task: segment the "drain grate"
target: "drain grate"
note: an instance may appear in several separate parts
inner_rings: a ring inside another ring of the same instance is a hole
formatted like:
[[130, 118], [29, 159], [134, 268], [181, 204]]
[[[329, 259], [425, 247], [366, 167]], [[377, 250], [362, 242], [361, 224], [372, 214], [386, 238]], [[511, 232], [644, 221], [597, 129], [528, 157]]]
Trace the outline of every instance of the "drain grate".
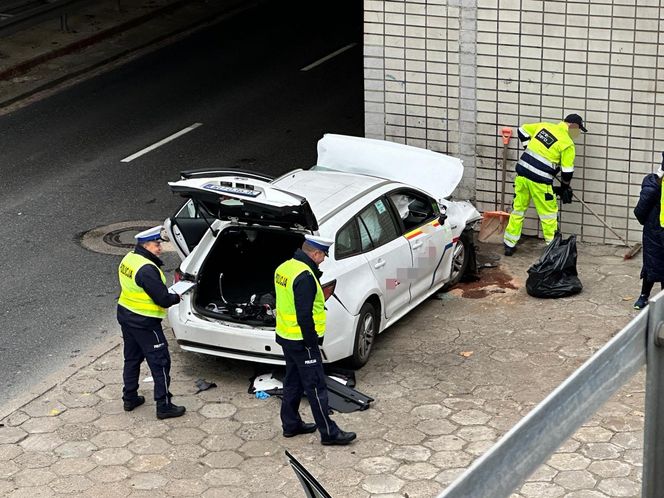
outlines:
[[116, 247], [131, 249], [135, 244], [134, 235], [151, 227], [135, 226], [131, 226], [129, 227], [113, 230], [103, 235], [102, 239], [103, 243]]
[[[78, 236], [79, 243], [86, 249], [99, 253], [123, 256], [135, 246], [135, 242], [134, 235], [149, 228], [162, 224], [158, 221], [146, 220], [139, 220], [112, 224], [96, 228], [83, 233]], [[175, 251], [174, 246], [169, 242], [162, 245], [163, 251]]]

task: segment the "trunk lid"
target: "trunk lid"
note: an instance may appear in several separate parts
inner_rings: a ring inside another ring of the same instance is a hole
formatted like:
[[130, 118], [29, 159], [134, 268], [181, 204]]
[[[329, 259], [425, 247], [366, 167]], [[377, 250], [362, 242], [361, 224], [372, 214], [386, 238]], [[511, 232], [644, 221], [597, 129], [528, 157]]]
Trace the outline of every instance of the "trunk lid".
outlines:
[[172, 192], [192, 200], [198, 208], [203, 207], [208, 214], [220, 220], [234, 221], [239, 223], [281, 227], [291, 229], [304, 229], [313, 232], [318, 229], [318, 222], [307, 200], [302, 196], [273, 187], [267, 178], [261, 179], [256, 175], [245, 175], [239, 174], [210, 177], [192, 177], [169, 183]]

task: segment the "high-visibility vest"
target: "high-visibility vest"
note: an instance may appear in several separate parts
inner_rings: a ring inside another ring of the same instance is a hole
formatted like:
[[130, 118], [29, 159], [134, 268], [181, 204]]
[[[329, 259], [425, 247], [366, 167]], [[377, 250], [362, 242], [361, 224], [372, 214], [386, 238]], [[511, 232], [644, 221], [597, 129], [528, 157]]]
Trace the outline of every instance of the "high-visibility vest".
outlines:
[[552, 184], [554, 177], [560, 169], [564, 173], [574, 173], [575, 145], [569, 134], [567, 125], [564, 121], [557, 124], [544, 122], [540, 123], [525, 124], [519, 128], [519, 134], [526, 148], [517, 163], [516, 173], [538, 183]]
[[147, 264], [153, 265], [159, 272], [163, 283], [166, 284], [166, 279], [164, 274], [158, 266], [147, 258], [134, 252], [129, 252], [122, 260], [118, 268], [118, 272], [121, 291], [118, 304], [135, 313], [144, 316], [159, 318], [165, 318], [167, 313], [166, 309], [156, 304], [143, 288], [138, 285], [135, 280], [136, 275], [141, 268]]
[[308, 265], [295, 259], [290, 259], [279, 266], [275, 272], [276, 318], [276, 334], [284, 339], [299, 340], [303, 339], [302, 331], [297, 321], [294, 295], [293, 290], [293, 283], [300, 274], [307, 271], [313, 276], [316, 283], [317, 291], [314, 299], [312, 315], [317, 335], [321, 338], [325, 332], [326, 319], [324, 306], [325, 302], [324, 296], [321, 286]]
[[660, 226], [664, 228], [664, 184], [660, 184], [661, 195], [660, 208]]

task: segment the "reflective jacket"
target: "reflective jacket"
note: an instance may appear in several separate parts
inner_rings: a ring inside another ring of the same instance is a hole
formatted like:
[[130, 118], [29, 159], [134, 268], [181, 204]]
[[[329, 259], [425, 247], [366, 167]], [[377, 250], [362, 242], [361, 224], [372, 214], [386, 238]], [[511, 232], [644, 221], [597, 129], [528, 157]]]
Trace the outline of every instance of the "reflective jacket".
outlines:
[[571, 180], [574, 169], [575, 145], [569, 134], [567, 125], [564, 121], [557, 124], [543, 122], [541, 123], [525, 124], [519, 128], [518, 133], [519, 138], [526, 149], [517, 163], [516, 170], [517, 174], [535, 182], [545, 184], [553, 184], [554, 175], [562, 170], [562, 180], [567, 183]]
[[[137, 245], [134, 251], [125, 256], [118, 270], [121, 288], [124, 292], [122, 272], [122, 264], [126, 262], [127, 257], [131, 255], [131, 259], [135, 259], [136, 265], [125, 265], [125, 280], [127, 292], [124, 296], [122, 291], [117, 308], [117, 317], [120, 324], [138, 328], [150, 328], [159, 323], [165, 314], [165, 309], [180, 302], [180, 298], [175, 294], [169, 293], [165, 283], [165, 276], [159, 267], [163, 265], [162, 260], [141, 246]], [[137, 308], [131, 295], [133, 291], [140, 292], [142, 301], [148, 303], [146, 296], [158, 312], [148, 313]], [[129, 272], [132, 276], [129, 283]], [[138, 288], [133, 287], [135, 284]]]
[[298, 250], [293, 258], [280, 265], [275, 272], [276, 318], [276, 332], [278, 339], [293, 340], [303, 340], [310, 346], [318, 345], [318, 339], [324, 335], [326, 319], [325, 314], [325, 301], [322, 289], [314, 271], [315, 265], [303, 251]]
[[661, 189], [660, 202], [660, 226], [664, 228], [664, 189]]

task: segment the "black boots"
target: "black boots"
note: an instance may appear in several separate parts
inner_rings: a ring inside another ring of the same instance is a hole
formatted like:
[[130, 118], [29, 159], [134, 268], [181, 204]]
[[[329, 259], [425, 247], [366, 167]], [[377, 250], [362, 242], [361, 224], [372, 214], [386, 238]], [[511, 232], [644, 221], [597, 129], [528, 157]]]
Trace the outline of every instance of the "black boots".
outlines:
[[123, 401], [123, 405], [124, 411], [131, 411], [137, 407], [143, 405], [145, 402], [145, 397], [143, 396], [137, 396], [137, 397], [129, 400], [125, 400]]
[[183, 416], [187, 409], [183, 406], [174, 405], [170, 401], [166, 402], [157, 402], [156, 415], [158, 419], [162, 419], [173, 418]]
[[327, 439], [322, 439], [321, 442], [324, 445], [346, 445], [350, 443], [356, 439], [356, 432], [346, 432], [340, 429], [335, 438], [326, 440]]
[[315, 432], [318, 426], [314, 423], [303, 423], [296, 431], [291, 432], [283, 431], [283, 436], [287, 438], [293, 437], [302, 434], [307, 434]]

